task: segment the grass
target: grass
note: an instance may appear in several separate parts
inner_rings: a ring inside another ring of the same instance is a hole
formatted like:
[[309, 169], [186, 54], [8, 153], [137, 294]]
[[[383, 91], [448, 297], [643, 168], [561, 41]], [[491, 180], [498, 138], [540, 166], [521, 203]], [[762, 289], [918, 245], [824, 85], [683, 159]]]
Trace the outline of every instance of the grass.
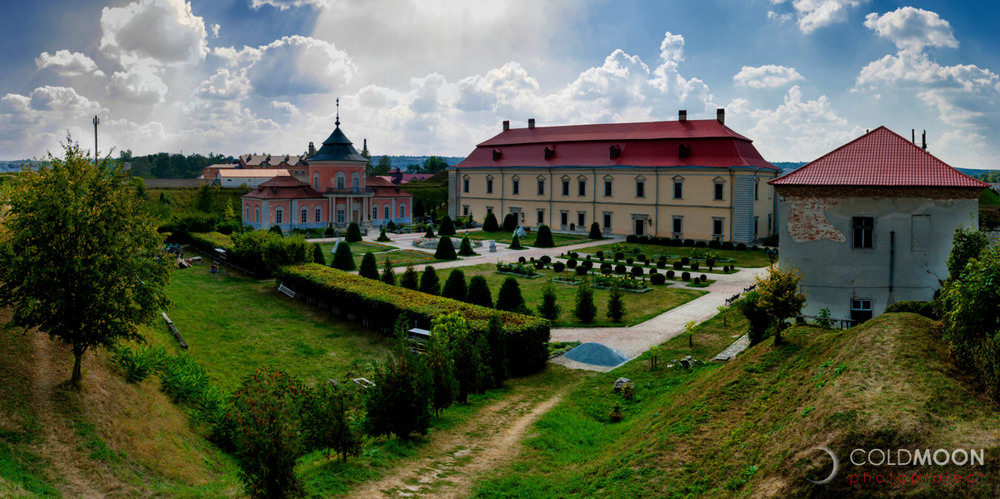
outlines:
[[[393, 246], [371, 242], [363, 241], [349, 244], [357, 267], [360, 267], [361, 261], [366, 253], [374, 253], [379, 269], [386, 260], [391, 260], [395, 267], [404, 267], [408, 265], [424, 265], [441, 261], [434, 258], [433, 253], [411, 249], [397, 249]], [[333, 253], [334, 243], [320, 243], [327, 264], [333, 261]]]
[[630, 248], [639, 248], [649, 258], [657, 260], [660, 255], [667, 255], [667, 261], [671, 262], [682, 257], [691, 257], [697, 254], [713, 253], [719, 257], [733, 259], [736, 263], [726, 263], [720, 262], [716, 263], [716, 268], [725, 265], [734, 265], [738, 267], [764, 267], [770, 264], [764, 249], [754, 250], [750, 249], [744, 250], [727, 250], [703, 248], [664, 246], [649, 244], [627, 243], [611, 243], [603, 245], [588, 247], [575, 250], [582, 255], [587, 254], [595, 254], [599, 251], [603, 251], [605, 255], [605, 261], [609, 261], [620, 245]]
[[[625, 366], [582, 382], [563, 402], [539, 420], [520, 455], [508, 465], [495, 470], [476, 485], [475, 497], [725, 497], [757, 495], [784, 497], [883, 495], [939, 496], [943, 490], [936, 484], [851, 487], [849, 476], [860, 473], [941, 473], [939, 466], [857, 467], [847, 460], [851, 449], [986, 448], [986, 466], [972, 471], [986, 475], [986, 484], [950, 485], [945, 495], [992, 497], [1000, 458], [994, 431], [1000, 421], [996, 403], [986, 400], [952, 365], [934, 322], [914, 314], [886, 314], [847, 332], [800, 325], [783, 332], [786, 343], [777, 347], [768, 339], [725, 364], [701, 364], [690, 370], [665, 367], [672, 360], [689, 354], [702, 360], [716, 353], [746, 329], [736, 313], [730, 311], [724, 326], [719, 316], [695, 328], [694, 349], [689, 349], [684, 334], [659, 346], [659, 370], [650, 370], [651, 351]], [[804, 477], [820, 478], [829, 474], [829, 460], [821, 461], [810, 449], [825, 444], [841, 457], [842, 470], [828, 486], [812, 485]], [[617, 377], [628, 377], [635, 383], [635, 398], [629, 401], [610, 389]], [[625, 416], [621, 423], [608, 423], [608, 412], [618, 402]]]
[[[573, 316], [573, 310], [575, 306], [576, 285], [551, 282], [557, 274], [551, 270], [538, 270], [544, 277], [534, 279], [516, 278], [527, 306], [534, 310], [540, 306], [543, 289], [550, 284], [556, 287], [557, 303], [561, 309], [559, 318], [552, 323], [552, 327], [606, 327], [635, 325], [700, 296], [707, 292], [690, 289], [679, 289], [669, 286], [652, 286], [652, 291], [640, 294], [624, 293], [626, 313], [621, 322], [611, 322], [606, 315], [609, 290], [594, 289], [594, 301], [597, 308], [597, 315], [592, 323], [582, 323]], [[484, 276], [490, 288], [494, 303], [503, 282], [510, 275], [495, 274], [496, 264], [481, 264], [473, 266], [461, 267], [467, 281], [478, 275]], [[440, 282], [444, 283], [453, 269], [437, 269]], [[569, 272], [563, 272], [564, 277], [574, 276]]]
[[[488, 232], [481, 230], [476, 231], [470, 231], [466, 233], [471, 239], [486, 240], [493, 240], [499, 243], [511, 244], [512, 236], [512, 231], [502, 231]], [[555, 246], [564, 246], [577, 244], [590, 241], [585, 235], [568, 234], [552, 232], [552, 236]], [[525, 247], [533, 247], [537, 236], [537, 231], [526, 232], [526, 238], [519, 238], [520, 244]]]

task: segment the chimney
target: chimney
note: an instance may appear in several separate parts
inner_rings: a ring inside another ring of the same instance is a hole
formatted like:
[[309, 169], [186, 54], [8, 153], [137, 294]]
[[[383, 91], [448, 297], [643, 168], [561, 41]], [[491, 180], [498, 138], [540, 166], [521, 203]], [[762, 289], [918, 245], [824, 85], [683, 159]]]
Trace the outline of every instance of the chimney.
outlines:
[[911, 129], [911, 141], [914, 145], [916, 144], [915, 137], [915, 129]]
[[316, 154], [316, 150], [313, 142], [311, 140], [308, 145], [308, 156], [312, 156]]
[[510, 121], [508, 120], [504, 120], [502, 123], [503, 127], [503, 131], [509, 131], [510, 127]]
[[725, 124], [725, 109], [723, 108], [718, 108], [717, 111], [717, 119], [719, 123], [724, 124]]
[[922, 149], [925, 150], [927, 149], [927, 143], [926, 134], [926, 130], [923, 130], [922, 135]]
[[535, 127], [535, 119], [533, 118], [529, 118], [528, 121], [528, 128], [530, 129], [534, 129]]
[[679, 110], [678, 115], [678, 120], [681, 121], [687, 121], [687, 111], [685, 110]]

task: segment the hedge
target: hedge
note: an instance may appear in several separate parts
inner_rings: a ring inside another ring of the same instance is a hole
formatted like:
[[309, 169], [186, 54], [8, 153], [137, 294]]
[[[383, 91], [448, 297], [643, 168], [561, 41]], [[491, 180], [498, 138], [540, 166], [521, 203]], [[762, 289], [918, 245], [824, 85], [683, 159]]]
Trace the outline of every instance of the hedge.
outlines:
[[386, 284], [315, 264], [282, 267], [277, 280], [295, 291], [299, 298], [317, 302], [324, 307], [348, 313], [348, 319], [360, 319], [366, 326], [390, 331], [400, 313], [428, 328], [433, 318], [457, 311], [467, 320], [471, 329], [485, 334], [491, 314], [498, 314], [503, 324], [511, 373], [518, 376], [530, 374], [544, 369], [548, 356], [547, 345], [550, 335], [550, 325], [548, 320], [515, 313], [496, 310]]

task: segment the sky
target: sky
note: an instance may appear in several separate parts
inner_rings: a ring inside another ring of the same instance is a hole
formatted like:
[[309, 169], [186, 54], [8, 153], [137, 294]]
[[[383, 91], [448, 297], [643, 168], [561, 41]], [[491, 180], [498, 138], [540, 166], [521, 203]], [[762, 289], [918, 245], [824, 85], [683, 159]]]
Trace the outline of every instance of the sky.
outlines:
[[749, 138], [769, 161], [810, 161], [882, 124], [905, 137], [927, 130], [928, 150], [954, 167], [1000, 169], [1000, 42], [992, 29], [996, 17], [989, 2], [844, 0], [367, 0], [47, 0], [43, 2], [3, 1], [0, 35], [0, 159], [23, 159], [58, 153], [68, 134], [88, 149], [93, 147], [93, 116], [99, 116], [99, 151], [148, 153], [301, 154], [311, 140], [318, 145], [333, 131], [338, 97], [342, 130], [359, 146], [365, 138], [372, 154], [466, 156], [480, 143], [500, 132], [503, 119], [521, 128], [533, 117], [539, 126], [642, 121], [676, 120], [680, 108], [692, 119], [714, 119], [717, 108], [726, 108], [726, 125]]

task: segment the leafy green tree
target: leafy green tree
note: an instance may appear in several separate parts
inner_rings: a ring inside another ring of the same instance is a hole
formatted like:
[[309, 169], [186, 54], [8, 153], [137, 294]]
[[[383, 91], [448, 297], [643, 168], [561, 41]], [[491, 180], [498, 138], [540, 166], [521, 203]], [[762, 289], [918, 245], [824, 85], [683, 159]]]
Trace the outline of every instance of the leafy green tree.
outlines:
[[59, 159], [51, 154], [34, 169], [26, 169], [4, 185], [6, 210], [0, 233], [0, 305], [12, 308], [8, 327], [33, 329], [71, 345], [74, 357], [71, 385], [80, 387], [83, 355], [91, 348], [108, 347], [120, 340], [140, 339], [139, 325], [151, 321], [168, 302], [163, 290], [170, 277], [170, 263], [163, 249], [163, 239], [156, 229], [156, 223], [143, 201], [128, 193], [128, 174], [105, 158], [95, 165], [68, 137], [64, 157]]
[[226, 205], [223, 211], [223, 221], [236, 221], [237, 219], [236, 212], [233, 203], [233, 199], [230, 197], [226, 199]]
[[499, 317], [499, 315], [494, 313], [489, 319], [485, 335], [485, 339], [489, 355], [490, 374], [489, 385], [495, 388], [502, 387], [504, 383], [509, 377], [509, 371], [507, 349], [507, 344], [502, 322]]
[[626, 310], [624, 300], [624, 294], [620, 286], [617, 281], [614, 281], [610, 290], [606, 315], [610, 319], [614, 322], [620, 322], [625, 314]]
[[758, 305], [770, 316], [776, 344], [781, 344], [780, 330], [785, 319], [796, 316], [806, 303], [806, 295], [799, 290], [798, 284], [802, 275], [792, 267], [784, 270], [775, 265], [771, 265], [768, 269], [767, 277], [756, 277], [756, 291], [758, 295]]
[[355, 270], [356, 266], [354, 260], [349, 244], [345, 241], [341, 241], [337, 246], [333, 261], [331, 267], [342, 270], [347, 271]]
[[540, 248], [548, 248], [555, 247], [552, 236], [551, 231], [547, 225], [541, 225], [538, 229], [534, 246]]
[[287, 265], [295, 265], [312, 261], [312, 257], [310, 250], [310, 243], [307, 243], [302, 236], [293, 236], [288, 238], [271, 236], [265, 239], [263, 247], [262, 258], [262, 262], [266, 269], [268, 274], [273, 274], [277, 272], [280, 267]]
[[325, 256], [320, 245], [318, 244], [313, 244], [313, 262], [325, 266], [326, 264]]
[[586, 279], [578, 285], [577, 290], [574, 314], [581, 322], [588, 323], [592, 322], [596, 316], [597, 310], [593, 297], [593, 291]]
[[433, 380], [434, 393], [431, 405], [435, 411], [435, 415], [439, 414], [441, 409], [449, 407], [455, 400], [458, 390], [458, 381], [455, 376], [451, 355], [446, 338], [441, 337], [432, 333], [426, 344], [426, 361]]
[[509, 249], [515, 249], [515, 250], [523, 248], [517, 235], [514, 235], [509, 246]]
[[272, 225], [269, 230], [270, 232], [279, 236], [283, 236], [283, 232], [282, 228], [278, 225]]
[[365, 424], [367, 432], [374, 436], [394, 434], [400, 439], [409, 439], [412, 433], [426, 434], [430, 424], [431, 415], [430, 410], [433, 393], [433, 378], [424, 358], [404, 347], [396, 349], [386, 362], [377, 364], [372, 378], [373, 386], [367, 389], [368, 394], [365, 404], [367, 413]]
[[383, 176], [388, 175], [392, 168], [391, 163], [391, 158], [387, 156], [381, 156], [376, 164], [373, 169], [373, 174], [377, 176]]
[[550, 284], [543, 289], [542, 296], [542, 303], [538, 310], [541, 316], [551, 321], [555, 321], [558, 317], [561, 309], [557, 303], [557, 296], [554, 287]]
[[304, 409], [309, 402], [309, 394], [300, 380], [283, 372], [267, 368], [261, 368], [246, 378], [230, 399], [230, 409], [225, 416], [225, 426], [230, 429], [228, 437], [236, 451], [237, 461], [241, 470], [240, 477], [249, 496], [262, 498], [289, 497], [297, 495], [301, 489], [294, 472], [295, 462], [307, 449], [306, 432], [302, 425]]
[[195, 208], [207, 213], [213, 213], [218, 211], [218, 202], [217, 198], [218, 192], [218, 187], [213, 187], [207, 184], [202, 184], [198, 190], [196, 195], [194, 204]]
[[461, 269], [453, 269], [450, 273], [443, 287], [441, 296], [461, 301], [466, 301], [468, 296], [468, 290], [465, 278], [464, 273]]
[[374, 253], [369, 252], [364, 254], [361, 261], [359, 271], [360, 276], [375, 280], [380, 280], [380, 276], [376, 260]]
[[438, 236], [452, 236], [456, 234], [456, 231], [452, 219], [447, 214], [442, 218], [438, 232]]
[[591, 224], [590, 230], [588, 236], [589, 239], [602, 239], [602, 236], [599, 224], [596, 221]]
[[976, 229], [970, 229], [960, 226], [956, 228], [953, 238], [953, 245], [952, 250], [947, 261], [947, 267], [950, 279], [953, 279], [960, 275], [970, 260], [979, 256], [981, 252], [989, 246], [989, 240], [985, 234]]
[[491, 293], [487, 280], [484, 276], [473, 276], [469, 282], [468, 294], [466, 301], [469, 303], [490, 308], [494, 307]]
[[434, 257], [441, 260], [454, 260], [458, 258], [456, 254], [455, 249], [450, 237], [446, 236], [441, 236], [438, 242], [438, 246], [435, 252]]
[[447, 162], [440, 158], [435, 156], [432, 156], [426, 159], [425, 159], [422, 165], [418, 170], [422, 173], [429, 173], [433, 174], [438, 172], [448, 167]]
[[392, 263], [390, 259], [386, 259], [384, 262], [381, 277], [382, 282], [391, 285], [395, 285], [395, 274]]
[[496, 216], [493, 212], [488, 212], [485, 218], [483, 225], [482, 230], [488, 232], [495, 232], [499, 230], [499, 227]]
[[748, 319], [748, 335], [751, 345], [756, 345], [766, 338], [771, 324], [771, 319], [767, 312], [759, 303], [759, 294], [755, 291], [751, 291], [742, 295], [739, 300], [735, 301], [732, 306]]
[[324, 383], [317, 387], [310, 399], [305, 417], [305, 428], [310, 449], [318, 450], [326, 449], [340, 455], [344, 463], [349, 456], [359, 456], [362, 447], [363, 439], [356, 416], [358, 401], [355, 389], [338, 387], [332, 383]]
[[414, 290], [419, 290], [419, 274], [417, 273], [412, 265], [408, 265], [405, 270], [400, 279], [399, 285], [404, 288]]
[[431, 336], [445, 341], [451, 354], [455, 377], [458, 382], [458, 391], [455, 399], [461, 403], [466, 403], [470, 394], [481, 391], [482, 385], [488, 374], [488, 363], [483, 362], [483, 355], [487, 350], [486, 342], [484, 337], [476, 334], [470, 329], [460, 312], [454, 312], [448, 315], [435, 318], [432, 323]]
[[422, 273], [420, 283], [420, 291], [429, 294], [436, 295], [440, 295], [440, 286], [438, 276], [433, 266], [427, 265]]
[[508, 213], [504, 218], [503, 225], [503, 230], [509, 232], [513, 231], [517, 228], [518, 222], [516, 215], [512, 213]]
[[355, 221], [349, 224], [346, 234], [345, 239], [346, 242], [361, 242], [362, 238], [360, 227]]
[[525, 303], [521, 293], [517, 279], [511, 276], [504, 280], [498, 293], [498, 297], [495, 308], [499, 310], [514, 311], [525, 308]]
[[470, 240], [468, 236], [464, 236], [461, 242], [459, 251], [457, 255], [464, 256], [473, 256], [477, 254], [474, 251]]

